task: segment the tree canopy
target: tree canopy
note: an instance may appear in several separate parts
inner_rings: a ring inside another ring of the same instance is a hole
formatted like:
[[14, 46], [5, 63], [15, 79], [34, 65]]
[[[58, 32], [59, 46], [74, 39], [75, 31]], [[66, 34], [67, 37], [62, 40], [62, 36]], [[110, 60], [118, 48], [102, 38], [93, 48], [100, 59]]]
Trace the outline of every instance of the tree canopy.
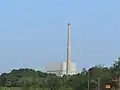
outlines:
[[0, 90], [1, 90], [1, 88], [14, 88], [14, 90], [18, 90], [16, 89], [18, 88], [22, 90], [31, 90], [32, 87], [32, 90], [65, 90], [87, 90], [88, 86], [88, 77], [89, 79], [89, 84], [90, 90], [96, 90], [97, 87], [98, 89], [98, 78], [100, 78], [100, 89], [103, 90], [108, 90], [105, 87], [106, 84], [110, 84], [114, 89], [116, 86], [116, 84], [112, 82], [112, 80], [115, 76], [116, 77], [120, 76], [120, 58], [117, 62], [116, 60], [115, 63], [110, 67], [106, 67], [98, 65], [99, 66], [94, 66], [88, 69], [87, 71], [84, 67], [83, 70], [81, 72], [75, 75], [69, 76], [69, 77], [68, 81], [65, 74], [63, 77], [59, 77], [54, 74], [50, 74], [39, 71], [34, 71], [36, 70], [26, 68], [22, 69], [15, 69], [13, 70], [9, 73], [3, 73], [0, 75]]

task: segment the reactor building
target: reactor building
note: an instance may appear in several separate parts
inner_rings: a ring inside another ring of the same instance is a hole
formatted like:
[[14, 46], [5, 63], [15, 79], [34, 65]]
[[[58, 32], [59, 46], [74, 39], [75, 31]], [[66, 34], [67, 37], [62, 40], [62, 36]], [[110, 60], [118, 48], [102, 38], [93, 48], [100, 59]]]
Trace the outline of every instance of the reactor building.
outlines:
[[55, 74], [59, 76], [68, 75], [72, 75], [76, 74], [76, 63], [71, 62], [71, 49], [70, 36], [70, 26], [71, 26], [69, 22], [68, 24], [68, 33], [67, 40], [68, 38], [67, 43], [67, 60], [63, 62], [51, 62], [46, 64], [45, 70], [48, 74], [49, 73]]

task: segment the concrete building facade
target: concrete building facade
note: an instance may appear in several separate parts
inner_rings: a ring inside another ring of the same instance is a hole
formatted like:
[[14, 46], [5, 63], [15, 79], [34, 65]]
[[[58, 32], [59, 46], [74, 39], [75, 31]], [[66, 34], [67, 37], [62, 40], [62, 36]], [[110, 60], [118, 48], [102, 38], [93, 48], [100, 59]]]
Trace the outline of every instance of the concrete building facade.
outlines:
[[[45, 68], [46, 72], [49, 73], [55, 74], [59, 76], [67, 75], [66, 74], [67, 63], [65, 62], [50, 62], [49, 64], [48, 62]], [[76, 63], [71, 63], [70, 67], [69, 74], [70, 75], [76, 74]]]

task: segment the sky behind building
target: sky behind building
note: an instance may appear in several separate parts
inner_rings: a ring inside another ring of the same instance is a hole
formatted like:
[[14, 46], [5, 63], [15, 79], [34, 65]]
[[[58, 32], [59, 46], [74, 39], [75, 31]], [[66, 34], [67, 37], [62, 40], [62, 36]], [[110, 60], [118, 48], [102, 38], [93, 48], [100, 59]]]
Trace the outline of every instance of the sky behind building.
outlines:
[[67, 59], [66, 54], [67, 56], [67, 25], [69, 21], [71, 24], [71, 36], [72, 56], [72, 61], [77, 63], [77, 71], [80, 71], [83, 67], [87, 68], [93, 65], [100, 64], [107, 65], [111, 65], [117, 58], [120, 54], [120, 41], [119, 43], [120, 33], [120, 0], [98, 0], [100, 1], [94, 0], [95, 1], [87, 0], [1, 0], [0, 3], [0, 62], [1, 60], [0, 67], [0, 72], [5, 72], [15, 68], [27, 67], [32, 68], [39, 70], [44, 70], [44, 66], [46, 62], [57, 61], [63, 61]]

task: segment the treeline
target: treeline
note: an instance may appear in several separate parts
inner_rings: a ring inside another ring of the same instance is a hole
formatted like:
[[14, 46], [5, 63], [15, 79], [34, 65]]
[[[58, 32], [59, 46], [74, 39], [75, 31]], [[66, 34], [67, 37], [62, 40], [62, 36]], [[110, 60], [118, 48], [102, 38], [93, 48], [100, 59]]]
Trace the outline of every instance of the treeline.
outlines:
[[[79, 73], [75, 75], [69, 76], [67, 79], [65, 75], [63, 77], [59, 77], [53, 74], [49, 74], [38, 71], [36, 71], [32, 69], [27, 69], [29, 68], [15, 70], [15, 69], [13, 70], [9, 73], [4, 73], [0, 75], [0, 84], [1, 88], [14, 88], [18, 88], [22, 90], [87, 90], [88, 86], [88, 76], [89, 78], [89, 86], [90, 90], [96, 90], [98, 87], [98, 82], [99, 84], [99, 88], [102, 90], [108, 90], [105, 87], [106, 84], [111, 84], [111, 88], [113, 88], [117, 87], [117, 84], [113, 83], [112, 82], [113, 77], [116, 77], [120, 75], [120, 58], [117, 62], [116, 60], [115, 62], [110, 68], [101, 66], [100, 65], [92, 67], [88, 70], [87, 71], [84, 67], [82, 71], [82, 72]], [[98, 81], [99, 79], [99, 83]], [[12, 90], [14, 89], [10, 89]]]

